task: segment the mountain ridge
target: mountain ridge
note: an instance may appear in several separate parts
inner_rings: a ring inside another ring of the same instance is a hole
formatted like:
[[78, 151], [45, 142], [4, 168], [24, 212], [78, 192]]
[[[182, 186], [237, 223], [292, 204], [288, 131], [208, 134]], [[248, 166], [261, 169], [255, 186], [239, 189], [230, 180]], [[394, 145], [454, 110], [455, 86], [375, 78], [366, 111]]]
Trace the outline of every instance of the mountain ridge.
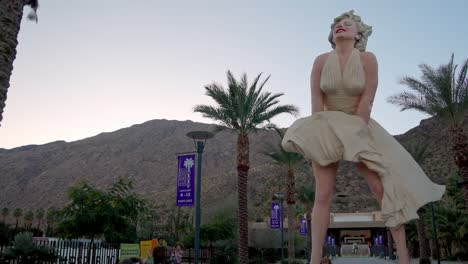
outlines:
[[[64, 206], [67, 202], [64, 194], [66, 189], [82, 179], [102, 188], [109, 185], [119, 177], [127, 177], [134, 182], [136, 192], [153, 202], [175, 204], [176, 153], [194, 150], [193, 141], [185, 136], [187, 132], [194, 130], [213, 130], [216, 125], [190, 121], [155, 119], [110, 132], [104, 132], [91, 137], [69, 142], [61, 140], [39, 145], [28, 145], [10, 149], [0, 149], [0, 207], [18, 208], [57, 207]], [[207, 141], [203, 160], [202, 203], [208, 207], [236, 194], [237, 186], [236, 157], [236, 135], [228, 130], [216, 134], [214, 138]], [[249, 175], [249, 202], [254, 208], [254, 214], [262, 214], [263, 203], [271, 197], [271, 192], [277, 188], [277, 179], [286, 175], [285, 169], [277, 166], [260, 153], [266, 143], [277, 144], [279, 139], [276, 133], [271, 131], [259, 131], [250, 136], [251, 169]], [[394, 137], [403, 144], [410, 142], [426, 142], [431, 155], [423, 167], [430, 178], [437, 183], [445, 183], [447, 176], [453, 168], [449, 144], [445, 133], [447, 128], [434, 117], [420, 121], [420, 125]], [[366, 184], [351, 164], [342, 161], [336, 183], [336, 193], [346, 197], [335, 197], [332, 208], [333, 212], [365, 211], [377, 210], [378, 206], [373, 200]], [[313, 175], [308, 170], [298, 173], [298, 182], [313, 182]]]

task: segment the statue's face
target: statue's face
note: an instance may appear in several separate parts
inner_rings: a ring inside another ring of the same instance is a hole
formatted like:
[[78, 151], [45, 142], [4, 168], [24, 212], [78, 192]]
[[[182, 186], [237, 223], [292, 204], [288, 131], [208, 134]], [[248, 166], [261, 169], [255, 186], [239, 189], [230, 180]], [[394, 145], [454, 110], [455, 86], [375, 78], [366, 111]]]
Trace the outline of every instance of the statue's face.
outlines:
[[336, 44], [336, 40], [341, 38], [344, 39], [352, 39], [354, 40], [358, 33], [358, 31], [356, 23], [353, 19], [345, 18], [340, 21], [336, 23], [333, 29], [333, 40]]

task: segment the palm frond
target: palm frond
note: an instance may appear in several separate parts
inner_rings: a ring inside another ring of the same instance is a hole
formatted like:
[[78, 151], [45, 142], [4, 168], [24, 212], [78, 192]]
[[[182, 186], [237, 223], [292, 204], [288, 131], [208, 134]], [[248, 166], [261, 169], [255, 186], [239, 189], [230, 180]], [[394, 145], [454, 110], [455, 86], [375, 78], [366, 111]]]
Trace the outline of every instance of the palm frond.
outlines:
[[194, 112], [200, 112], [203, 116], [214, 120], [228, 128], [249, 132], [254, 131], [277, 115], [284, 113], [297, 114], [298, 110], [297, 107], [290, 105], [280, 105], [278, 98], [282, 96], [282, 93], [274, 94], [262, 90], [267, 81], [269, 80], [270, 76], [261, 82], [260, 81], [262, 74], [257, 75], [253, 82], [249, 85], [246, 73], [242, 75], [240, 81], [236, 80], [231, 71], [227, 71], [228, 84], [226, 89], [216, 83], [205, 86], [206, 94], [214, 99], [216, 106], [211, 106], [199, 105], [194, 108]]
[[300, 202], [304, 204], [311, 209], [313, 206], [315, 198], [315, 191], [313, 187], [313, 186], [302, 185], [298, 187], [297, 198]]
[[463, 116], [465, 112], [465, 109], [468, 109], [468, 81], [467, 77], [468, 65], [468, 59], [466, 60], [465, 60], [459, 72], [459, 76], [454, 84], [456, 88], [455, 89], [455, 101], [460, 103], [459, 104], [455, 106], [457, 107], [456, 113], [458, 113], [457, 119], [463, 119]]
[[407, 92], [402, 92], [402, 93], [391, 96], [387, 98], [387, 102], [397, 105], [401, 107], [400, 111], [404, 111], [409, 109], [413, 109], [421, 112], [426, 113], [433, 115], [434, 114], [429, 107], [424, 97], [420, 96]]
[[213, 84], [205, 86], [205, 94], [211, 97], [217, 103], [220, 105], [228, 105], [231, 103], [230, 100], [229, 94], [228, 94], [224, 91], [223, 87], [215, 83], [213, 83]]
[[300, 154], [285, 151], [282, 146], [281, 143], [283, 139], [283, 134], [281, 130], [274, 125], [270, 125], [268, 129], [273, 130], [278, 134], [278, 141], [274, 144], [268, 143], [264, 145], [263, 150], [259, 152], [275, 161], [275, 163], [282, 166], [286, 166], [288, 169], [292, 169], [296, 168], [299, 164], [303, 163], [304, 159]]
[[262, 154], [272, 159], [277, 165], [281, 165], [288, 164], [289, 160], [288, 159], [287, 152], [284, 152], [279, 146], [271, 144], [266, 144], [260, 152]]
[[268, 127], [268, 129], [273, 130], [276, 132], [281, 139], [282, 140], [284, 136], [284, 134], [279, 127], [274, 124], [270, 124]]
[[[415, 92], [421, 95], [437, 100], [437, 95], [434, 90], [431, 84], [428, 80], [420, 81], [412, 77], [408, 76], [405, 76], [400, 79], [399, 83], [406, 86]], [[428, 74], [423, 74], [423, 79], [430, 78], [432, 79], [434, 77], [429, 77]], [[419, 66], [423, 68], [423, 65]]]
[[284, 94], [279, 94], [271, 95], [271, 93], [267, 92], [265, 92], [256, 99], [251, 106], [251, 110], [248, 117], [248, 121], [252, 124], [259, 114], [263, 113], [266, 111], [272, 106], [279, 103], [279, 101], [275, 99], [277, 98], [283, 95]]
[[404, 146], [418, 164], [422, 165], [427, 158], [430, 157], [430, 152], [427, 151], [429, 145], [422, 142], [414, 142], [412, 143]]
[[412, 77], [406, 76], [401, 79], [399, 83], [408, 87], [412, 91], [407, 91], [391, 96], [386, 100], [390, 103], [400, 106], [402, 111], [411, 109], [426, 113], [430, 115], [441, 117], [452, 121], [454, 125], [459, 123], [468, 108], [468, 87], [466, 79], [468, 60], [463, 64], [458, 73], [458, 77], [456, 76], [458, 66], [454, 64], [454, 55], [452, 54], [449, 62], [440, 66], [436, 69], [426, 64], [422, 64], [419, 66], [422, 73], [420, 80]]
[[37, 0], [27, 0], [25, 4], [30, 6], [32, 10], [31, 11], [28, 15], [28, 19], [33, 20], [37, 23], [38, 21], [37, 10], [39, 7], [39, 1]]
[[225, 128], [239, 129], [239, 127], [237, 123], [229, 117], [227, 116], [225, 112], [227, 112], [221, 109], [210, 106], [204, 105], [198, 105], [194, 107], [194, 112], [198, 112], [202, 114], [202, 116], [213, 120], [216, 121], [222, 126], [227, 127]]
[[264, 122], [269, 121], [274, 117], [278, 115], [283, 113], [287, 113], [291, 114], [295, 116], [297, 115], [299, 111], [297, 107], [293, 105], [280, 105], [282, 106], [277, 106], [270, 110], [268, 110], [255, 116], [251, 123], [251, 124], [256, 126], [263, 123]]

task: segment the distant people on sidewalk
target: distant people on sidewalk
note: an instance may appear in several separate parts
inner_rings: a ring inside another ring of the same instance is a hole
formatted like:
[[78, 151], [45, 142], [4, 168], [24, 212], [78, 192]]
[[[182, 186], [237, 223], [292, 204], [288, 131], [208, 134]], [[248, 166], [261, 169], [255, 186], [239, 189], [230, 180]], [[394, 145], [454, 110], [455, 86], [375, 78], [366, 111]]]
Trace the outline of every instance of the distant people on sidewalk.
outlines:
[[158, 241], [158, 245], [153, 251], [153, 256], [154, 264], [166, 264], [166, 258], [165, 260], [166, 252], [166, 242], [161, 238], [159, 238]]
[[352, 246], [352, 251], [353, 255], [357, 255], [358, 253], [358, 246], [356, 242], [354, 242]]
[[183, 253], [182, 245], [179, 243], [177, 243], [176, 246], [171, 255], [170, 261], [171, 261], [170, 263], [176, 264], [180, 264], [182, 263]]

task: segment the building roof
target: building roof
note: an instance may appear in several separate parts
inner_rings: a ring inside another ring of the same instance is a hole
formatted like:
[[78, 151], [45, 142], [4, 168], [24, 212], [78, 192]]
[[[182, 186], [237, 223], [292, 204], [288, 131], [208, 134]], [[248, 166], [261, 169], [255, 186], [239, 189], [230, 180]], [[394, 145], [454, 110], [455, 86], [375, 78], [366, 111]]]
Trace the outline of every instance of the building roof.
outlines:
[[366, 212], [344, 213], [330, 213], [330, 219], [329, 228], [364, 228], [381, 227], [385, 227], [383, 219], [380, 212], [375, 211], [373, 212]]

